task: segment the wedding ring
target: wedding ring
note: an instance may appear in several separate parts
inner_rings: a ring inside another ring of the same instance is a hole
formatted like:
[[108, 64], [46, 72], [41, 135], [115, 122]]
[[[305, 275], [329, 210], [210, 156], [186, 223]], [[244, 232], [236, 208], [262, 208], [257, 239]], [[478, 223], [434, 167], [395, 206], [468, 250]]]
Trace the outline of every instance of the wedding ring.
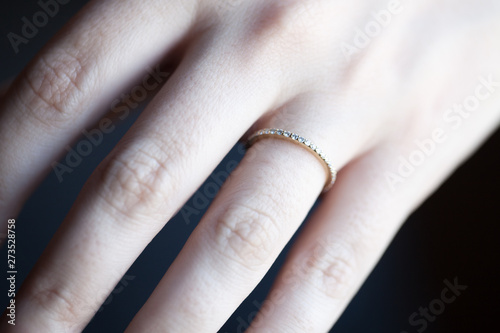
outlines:
[[247, 147], [249, 147], [259, 140], [265, 138], [275, 138], [287, 140], [299, 145], [313, 153], [313, 155], [321, 161], [324, 166], [327, 173], [327, 180], [323, 189], [323, 193], [327, 192], [332, 187], [336, 180], [337, 172], [333, 167], [330, 161], [324, 152], [316, 145], [309, 140], [295, 133], [281, 129], [271, 128], [267, 129], [262, 129], [257, 131], [248, 138]]

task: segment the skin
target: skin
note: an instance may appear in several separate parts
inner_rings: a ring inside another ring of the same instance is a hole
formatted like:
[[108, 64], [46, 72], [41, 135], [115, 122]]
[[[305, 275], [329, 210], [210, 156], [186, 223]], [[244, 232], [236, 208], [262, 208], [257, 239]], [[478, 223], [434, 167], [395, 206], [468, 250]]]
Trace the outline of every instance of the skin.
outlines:
[[[0, 98], [0, 222], [17, 215], [25, 200], [62, 154], [65, 146], [106, 111], [102, 107], [140, 81], [146, 67], [168, 60], [176, 69], [123, 139], [91, 175], [64, 222], [16, 296], [17, 316], [29, 318], [12, 327], [3, 315], [0, 330], [7, 332], [80, 332], [106, 297], [123, 275], [144, 248], [195, 191], [236, 142], [257, 129], [267, 127], [285, 128], [313, 141], [326, 152], [340, 173], [336, 185], [325, 195], [293, 247], [263, 307], [248, 332], [326, 332], [331, 328], [387, 247], [406, 217], [495, 129], [500, 119], [500, 20], [500, 4], [495, 0], [402, 1], [400, 13], [391, 15], [391, 22], [354, 54], [346, 55], [345, 45], [354, 45], [356, 32], [374, 20], [372, 13], [390, 9], [387, 1], [265, 0], [247, 1], [183, 0], [107, 0], [90, 2], [32, 61]], [[255, 143], [226, 183], [151, 297], [131, 322], [126, 332], [215, 332], [259, 282], [320, 195], [326, 176], [322, 165], [309, 151], [285, 141], [266, 139]], [[455, 104], [462, 105], [471, 96], [481, 96], [479, 105], [472, 111], [448, 111]], [[400, 175], [400, 162], [424, 155], [410, 174]], [[428, 155], [415, 153], [428, 139], [435, 143]]]

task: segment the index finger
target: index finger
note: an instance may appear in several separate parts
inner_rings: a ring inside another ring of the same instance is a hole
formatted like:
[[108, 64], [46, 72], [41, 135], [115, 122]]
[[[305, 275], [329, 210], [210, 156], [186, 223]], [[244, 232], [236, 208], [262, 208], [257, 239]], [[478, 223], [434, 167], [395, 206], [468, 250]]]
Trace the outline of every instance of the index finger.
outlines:
[[[77, 138], [86, 127], [91, 125], [103, 111], [103, 105], [110, 103], [113, 109], [124, 95], [113, 101], [114, 97], [127, 90], [126, 87], [148, 75], [148, 69], [160, 81], [166, 81], [165, 77], [154, 73], [154, 66], [165, 54], [170, 52], [189, 30], [192, 17], [195, 13], [193, 5], [192, 13], [186, 10], [194, 1], [184, 2], [172, 1], [168, 2], [149, 0], [140, 4], [134, 1], [108, 0], [90, 2], [33, 60], [14, 82], [0, 103], [0, 171], [0, 221], [5, 221], [7, 217], [16, 215], [27, 196], [50, 168], [51, 162], [57, 161], [64, 151], [64, 147]], [[150, 88], [159, 84], [150, 78], [143, 84]], [[135, 17], [148, 19], [131, 19], [132, 12]]]

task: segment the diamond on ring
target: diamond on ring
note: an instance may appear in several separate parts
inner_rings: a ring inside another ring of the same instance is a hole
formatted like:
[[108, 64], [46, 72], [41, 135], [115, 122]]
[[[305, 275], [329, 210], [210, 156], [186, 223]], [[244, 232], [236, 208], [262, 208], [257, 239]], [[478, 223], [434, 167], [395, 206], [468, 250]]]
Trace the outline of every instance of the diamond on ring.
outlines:
[[263, 138], [267, 137], [271, 138], [274, 137], [288, 140], [305, 147], [307, 149], [315, 155], [319, 159], [322, 161], [328, 174], [327, 179], [323, 191], [323, 193], [327, 191], [332, 187], [336, 180], [337, 176], [337, 172], [332, 165], [329, 159], [326, 155], [318, 146], [314, 144], [309, 140], [295, 133], [290, 132], [282, 129], [270, 128], [272, 129], [262, 129], [256, 132], [250, 136], [247, 142], [248, 147], [252, 145], [256, 141]]

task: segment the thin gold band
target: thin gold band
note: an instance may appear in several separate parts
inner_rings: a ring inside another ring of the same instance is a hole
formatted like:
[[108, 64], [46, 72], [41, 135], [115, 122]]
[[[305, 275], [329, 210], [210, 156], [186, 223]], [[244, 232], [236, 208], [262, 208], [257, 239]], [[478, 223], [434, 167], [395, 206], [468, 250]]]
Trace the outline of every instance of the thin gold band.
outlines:
[[258, 140], [265, 138], [273, 138], [284, 139], [295, 143], [307, 149], [314, 154], [315, 157], [322, 161], [326, 171], [327, 171], [327, 180], [323, 189], [323, 193], [329, 190], [333, 185], [335, 183], [337, 172], [333, 167], [330, 161], [326, 155], [322, 150], [309, 140], [295, 133], [287, 131], [282, 129], [270, 128], [261, 129], [250, 136], [247, 142], [247, 146], [249, 147], [255, 143]]

